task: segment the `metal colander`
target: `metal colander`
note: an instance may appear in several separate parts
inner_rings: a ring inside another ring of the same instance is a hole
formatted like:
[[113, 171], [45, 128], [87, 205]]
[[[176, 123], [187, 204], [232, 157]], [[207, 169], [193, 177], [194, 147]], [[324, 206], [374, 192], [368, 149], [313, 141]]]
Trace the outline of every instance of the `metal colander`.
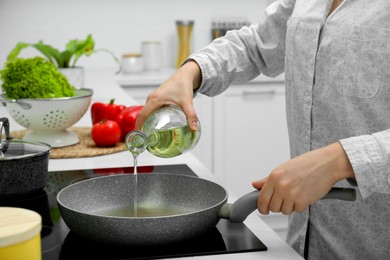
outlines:
[[55, 147], [67, 146], [79, 142], [78, 137], [66, 130], [68, 128], [77, 122], [85, 113], [90, 105], [93, 93], [91, 89], [82, 88], [80, 89], [76, 89], [76, 96], [72, 97], [45, 99], [24, 99], [10, 100], [6, 98], [4, 94], [0, 98], [1, 102], [6, 108], [14, 120], [22, 126], [30, 130], [28, 134], [24, 137], [25, 140], [45, 142]]

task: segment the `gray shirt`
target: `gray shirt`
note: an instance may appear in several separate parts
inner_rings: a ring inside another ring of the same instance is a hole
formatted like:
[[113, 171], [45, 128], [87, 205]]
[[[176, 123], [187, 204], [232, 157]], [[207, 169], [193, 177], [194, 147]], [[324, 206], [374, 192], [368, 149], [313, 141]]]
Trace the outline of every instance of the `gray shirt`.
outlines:
[[[355, 172], [358, 187], [357, 202], [347, 202], [335, 200], [318, 201], [303, 213], [294, 213], [290, 216], [287, 240], [297, 251], [303, 255], [308, 230], [309, 259], [385, 259], [390, 257], [390, 76], [390, 0], [346, 0], [327, 18], [333, 0], [279, 0], [268, 7], [257, 24], [231, 32], [191, 56], [200, 65], [202, 73], [202, 82], [199, 92], [212, 96], [221, 93], [233, 82], [250, 80], [261, 73], [270, 76], [275, 76], [284, 72], [286, 80], [286, 104], [291, 153], [291, 157], [340, 141], [347, 154]], [[350, 182], [343, 180], [336, 185], [350, 188]]]

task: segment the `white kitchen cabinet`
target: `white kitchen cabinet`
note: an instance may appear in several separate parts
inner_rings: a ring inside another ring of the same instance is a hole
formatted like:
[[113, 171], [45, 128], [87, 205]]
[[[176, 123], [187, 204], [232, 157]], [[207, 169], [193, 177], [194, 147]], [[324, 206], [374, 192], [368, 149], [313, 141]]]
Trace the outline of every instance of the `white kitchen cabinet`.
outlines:
[[240, 196], [252, 190], [251, 181], [267, 176], [276, 166], [289, 159], [289, 145], [286, 121], [284, 86], [284, 82], [271, 82], [255, 82], [232, 86], [222, 94], [215, 97], [214, 122], [215, 172], [224, 182], [228, 189]]
[[[237, 85], [233, 85], [222, 94], [214, 98], [214, 172], [223, 182], [226, 188], [237, 196], [241, 196], [253, 190], [252, 181], [265, 177], [276, 167], [290, 158], [288, 134], [286, 122], [284, 80], [264, 81]], [[285, 238], [287, 229], [288, 217], [280, 213], [271, 213], [270, 215], [260, 216], [281, 238]]]

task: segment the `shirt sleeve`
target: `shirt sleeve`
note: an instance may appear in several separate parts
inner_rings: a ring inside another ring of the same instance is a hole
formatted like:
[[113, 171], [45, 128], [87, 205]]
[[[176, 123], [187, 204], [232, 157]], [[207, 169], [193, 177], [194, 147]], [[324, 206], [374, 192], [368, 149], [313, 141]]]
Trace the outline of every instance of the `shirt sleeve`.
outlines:
[[230, 31], [223, 37], [218, 38], [204, 48], [192, 54], [189, 58], [196, 61], [201, 69], [202, 77], [201, 85], [198, 89], [199, 92], [210, 96], [214, 96], [226, 90], [231, 83], [236, 82], [245, 82], [250, 80], [262, 73], [267, 76], [274, 77], [284, 72], [285, 44], [287, 21], [291, 15], [295, 4], [295, 0], [279, 0], [268, 6], [257, 24], [249, 26], [244, 26], [243, 29]]
[[380, 193], [390, 194], [390, 129], [379, 132], [373, 134], [347, 138], [340, 141], [350, 161], [355, 174], [357, 184], [360, 192], [363, 198], [366, 198], [375, 192]]

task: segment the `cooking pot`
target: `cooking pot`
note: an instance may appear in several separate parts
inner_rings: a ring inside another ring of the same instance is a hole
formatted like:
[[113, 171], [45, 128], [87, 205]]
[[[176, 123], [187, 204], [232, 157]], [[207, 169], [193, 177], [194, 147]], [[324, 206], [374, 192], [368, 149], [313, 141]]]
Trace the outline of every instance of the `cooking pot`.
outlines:
[[[238, 199], [234, 204], [227, 203], [228, 196], [226, 190], [221, 186], [213, 182], [201, 178], [175, 174], [153, 173], [155, 174], [141, 174], [137, 176], [124, 174], [99, 177], [78, 182], [64, 188], [57, 195], [58, 206], [63, 219], [71, 231], [87, 239], [91, 239], [100, 242], [121, 245], [133, 245], [138, 246], [161, 245], [186, 240], [205, 233], [215, 226], [222, 217], [234, 222], [243, 222], [247, 216], [257, 208], [258, 191], [251, 192]], [[355, 201], [355, 189], [346, 189], [334, 188], [323, 198], [331, 198]], [[139, 213], [136, 217], [133, 211], [135, 202], [136, 198]], [[154, 214], [143, 214], [149, 212]]]
[[[19, 140], [10, 137], [9, 122], [7, 118], [0, 118], [0, 196], [21, 194], [31, 192], [42, 188], [46, 185], [47, 179], [49, 155], [51, 148], [49, 145], [42, 143]], [[2, 132], [4, 127], [5, 131], [5, 140], [3, 140]]]

